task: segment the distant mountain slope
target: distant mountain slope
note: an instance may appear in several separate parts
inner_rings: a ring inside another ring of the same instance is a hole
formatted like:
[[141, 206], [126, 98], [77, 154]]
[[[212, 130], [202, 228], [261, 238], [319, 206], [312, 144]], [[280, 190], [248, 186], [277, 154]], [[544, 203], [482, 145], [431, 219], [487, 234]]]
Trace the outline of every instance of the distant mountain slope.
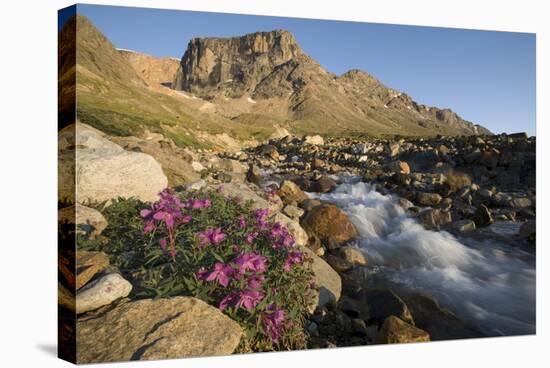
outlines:
[[[241, 141], [262, 141], [281, 127], [297, 134], [321, 134], [339, 136], [354, 136], [360, 134], [383, 135], [462, 135], [489, 133], [485, 129], [463, 120], [451, 110], [428, 107], [417, 103], [405, 94], [392, 90], [365, 72], [354, 70], [339, 76], [330, 73], [303, 52], [290, 33], [282, 30], [256, 33], [234, 38], [199, 38], [191, 41], [181, 61], [170, 58], [159, 58], [125, 50], [117, 50], [105, 36], [85, 17], [79, 15], [69, 20], [59, 35], [60, 117], [67, 124], [74, 122], [75, 114], [64, 101], [73, 101], [75, 95], [78, 102], [76, 114], [79, 120], [112, 135], [127, 136], [146, 136], [151, 132], [161, 133], [179, 145], [219, 149], [234, 145], [231, 138]], [[74, 78], [78, 81], [74, 89]]]
[[[256, 102], [272, 100], [270, 109], [265, 110], [265, 103], [258, 108], [269, 114], [279, 108], [278, 115], [296, 129], [306, 132], [316, 131], [331, 134], [362, 132], [378, 135], [383, 134], [426, 135], [444, 134], [455, 135], [490, 134], [485, 128], [464, 120], [451, 110], [425, 106], [414, 101], [408, 96], [385, 86], [366, 72], [352, 70], [340, 76], [333, 75], [302, 51], [292, 34], [283, 29], [269, 32], [259, 32], [231, 38], [196, 38], [190, 41], [174, 81], [174, 88], [192, 93], [206, 99], [220, 103], [223, 99], [248, 97]], [[262, 112], [256, 111], [258, 119], [262, 119]], [[250, 123], [249, 112], [243, 115]], [[237, 114], [231, 118], [238, 120], [242, 117]]]
[[179, 59], [169, 57], [159, 58], [134, 51], [121, 49], [117, 49], [118, 52], [123, 55], [137, 73], [148, 86], [155, 87], [170, 86], [175, 75], [179, 67], [180, 61]]
[[[128, 56], [126, 52], [117, 51], [108, 39], [85, 17], [78, 15], [68, 21], [59, 34], [60, 50], [60, 75], [68, 75], [60, 82], [60, 91], [68, 91], [69, 96], [74, 84], [70, 77], [76, 73], [77, 118], [83, 122], [112, 135], [127, 136], [147, 136], [149, 132], [161, 133], [181, 146], [188, 146], [223, 149], [228, 144], [233, 145], [229, 136], [241, 140], [254, 138], [265, 139], [274, 131], [273, 126], [261, 125], [253, 127], [228, 119], [219, 114], [209, 113], [208, 107], [209, 102], [191, 97], [167, 87], [155, 85], [165, 72], [167, 76], [166, 83], [170, 83], [178, 66], [177, 62], [167, 63], [145, 56]], [[74, 23], [78, 30], [76, 34], [76, 68], [69, 66], [74, 65], [74, 49]], [[75, 114], [66, 113], [64, 118], [67, 124], [74, 122]]]

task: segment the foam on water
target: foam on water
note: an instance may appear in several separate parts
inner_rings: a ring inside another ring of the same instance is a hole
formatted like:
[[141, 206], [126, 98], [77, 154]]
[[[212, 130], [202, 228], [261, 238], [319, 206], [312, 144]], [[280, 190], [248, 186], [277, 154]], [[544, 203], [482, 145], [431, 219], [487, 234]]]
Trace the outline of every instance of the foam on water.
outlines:
[[357, 243], [367, 254], [371, 265], [370, 269], [378, 278], [383, 277], [388, 283], [403, 286], [430, 294], [461, 317], [476, 324], [481, 330], [490, 335], [530, 334], [535, 332], [535, 260], [533, 255], [514, 247], [491, 240], [480, 241], [469, 238], [458, 239], [445, 231], [437, 232], [427, 230], [414, 219], [408, 217], [393, 196], [380, 194], [367, 183], [341, 184], [333, 193], [318, 195], [321, 199], [336, 204], [346, 212], [356, 226], [360, 235]]

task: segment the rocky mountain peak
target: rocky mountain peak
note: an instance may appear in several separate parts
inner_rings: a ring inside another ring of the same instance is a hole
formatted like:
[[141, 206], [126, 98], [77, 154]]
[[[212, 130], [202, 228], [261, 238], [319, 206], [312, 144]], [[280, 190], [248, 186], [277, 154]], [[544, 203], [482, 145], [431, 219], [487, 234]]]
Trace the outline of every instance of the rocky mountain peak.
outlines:
[[[183, 121], [197, 129], [196, 121], [200, 121], [200, 126], [219, 127], [223, 130], [230, 126], [239, 131], [267, 131], [274, 126], [283, 126], [291, 131], [308, 132], [329, 136], [340, 135], [371, 134], [377, 136], [395, 135], [414, 136], [490, 134], [486, 129], [465, 120], [451, 110], [428, 106], [415, 101], [411, 96], [386, 86], [369, 73], [355, 68], [339, 76], [326, 70], [303, 51], [292, 34], [284, 30], [251, 33], [238, 37], [219, 38], [215, 37], [195, 38], [190, 41], [181, 61], [162, 59], [117, 49], [85, 17], [78, 17], [77, 51], [67, 49], [66, 53], [76, 56], [77, 70], [66, 70], [60, 65], [60, 74], [66, 74], [69, 81], [72, 73], [80, 73], [79, 86], [90, 85], [79, 89], [82, 96], [95, 89], [99, 82], [119, 88], [122, 95], [129, 88], [144, 99], [138, 105], [151, 106], [149, 92], [160, 92], [173, 102], [169, 107], [165, 103], [157, 110], [163, 121], [168, 118], [179, 124]], [[101, 99], [101, 108], [127, 98]], [[112, 130], [127, 131], [123, 124], [114, 124]], [[86, 117], [85, 106], [81, 101], [79, 117]], [[60, 40], [69, 39], [61, 31]], [[90, 111], [98, 111], [91, 102]], [[165, 87], [171, 83], [175, 91]], [[68, 110], [69, 119], [75, 115]]]
[[291, 60], [305, 58], [304, 54], [291, 33], [285, 30], [274, 30], [269, 32], [256, 32], [239, 37], [223, 38], [195, 38], [190, 41], [181, 62], [180, 69], [176, 76], [174, 83], [174, 89], [189, 91], [205, 97], [210, 97], [224, 91], [228, 97], [238, 97], [251, 92], [253, 88], [275, 68]]

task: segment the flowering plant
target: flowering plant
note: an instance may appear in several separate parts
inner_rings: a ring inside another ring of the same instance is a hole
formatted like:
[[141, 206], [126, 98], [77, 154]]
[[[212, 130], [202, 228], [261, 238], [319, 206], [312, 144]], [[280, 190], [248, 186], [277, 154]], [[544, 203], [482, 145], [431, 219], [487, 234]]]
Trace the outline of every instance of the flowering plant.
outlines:
[[[303, 348], [307, 345], [303, 324], [314, 295], [310, 260], [295, 246], [294, 238], [283, 224], [271, 221], [268, 209], [252, 209], [252, 203], [244, 203], [224, 196], [223, 191], [175, 193], [167, 189], [159, 194], [159, 201], [148, 206], [135, 200], [135, 213], [126, 225], [116, 224], [122, 228], [127, 228], [124, 247], [119, 245], [111, 256], [126, 276], [132, 278], [136, 297], [166, 297], [178, 295], [192, 295], [216, 307], [235, 320], [243, 327], [245, 338], [241, 340], [241, 351], [259, 351]], [[107, 209], [115, 212], [120, 202], [116, 202]], [[104, 233], [109, 236], [118, 237], [107, 229]]]

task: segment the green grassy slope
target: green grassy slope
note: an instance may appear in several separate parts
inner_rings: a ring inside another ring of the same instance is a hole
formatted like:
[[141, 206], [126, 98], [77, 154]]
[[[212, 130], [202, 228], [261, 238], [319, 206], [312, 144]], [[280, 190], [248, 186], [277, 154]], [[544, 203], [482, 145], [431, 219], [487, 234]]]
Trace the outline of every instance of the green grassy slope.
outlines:
[[264, 125], [253, 126], [189, 108], [181, 99], [149, 89], [146, 84], [135, 72], [129, 63], [97, 29], [84, 16], [77, 16], [77, 42], [76, 71], [77, 85], [76, 89], [77, 107], [77, 115], [79, 120], [111, 135], [126, 136], [138, 136], [146, 131], [160, 133], [172, 139], [177, 145], [207, 148], [211, 145], [208, 139], [204, 139], [204, 133], [215, 135], [225, 133], [239, 140], [254, 139], [266, 139], [274, 130], [272, 126]]

